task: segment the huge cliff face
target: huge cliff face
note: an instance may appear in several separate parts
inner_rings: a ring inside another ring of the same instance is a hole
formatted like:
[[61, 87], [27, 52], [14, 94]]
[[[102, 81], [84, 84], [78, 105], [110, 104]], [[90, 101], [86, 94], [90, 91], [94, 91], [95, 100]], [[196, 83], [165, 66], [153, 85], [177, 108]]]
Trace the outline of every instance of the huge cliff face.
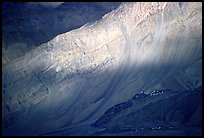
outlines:
[[150, 91], [156, 88], [189, 89], [197, 87], [202, 84], [201, 78], [202, 36], [202, 3], [124, 3], [118, 8], [107, 14], [100, 20], [92, 24], [87, 24], [78, 29], [59, 35], [47, 43], [41, 45], [22, 57], [3, 65], [3, 122], [4, 132], [8, 134], [30, 134], [43, 133], [67, 126], [73, 126], [82, 123], [94, 122], [109, 108], [114, 105], [132, 98], [137, 92], [144, 91]]

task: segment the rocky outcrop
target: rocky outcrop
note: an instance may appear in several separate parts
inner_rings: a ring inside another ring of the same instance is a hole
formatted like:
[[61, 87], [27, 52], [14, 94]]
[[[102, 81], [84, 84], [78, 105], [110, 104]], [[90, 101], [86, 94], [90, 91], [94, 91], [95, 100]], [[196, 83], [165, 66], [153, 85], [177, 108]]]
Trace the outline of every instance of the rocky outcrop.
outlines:
[[[202, 103], [201, 97], [202, 91], [202, 87], [201, 87], [186, 91], [173, 91], [169, 89], [159, 90], [155, 90], [148, 94], [142, 93], [137, 94], [133, 97], [134, 101], [130, 100], [114, 106], [107, 110], [100, 119], [99, 119], [91, 126], [100, 127], [110, 128], [119, 127], [124, 128], [128, 126], [132, 128], [140, 128], [143, 124], [147, 129], [151, 129], [151, 127], [154, 123], [154, 126], [164, 126], [168, 127], [172, 126], [176, 127], [187, 126], [196, 126], [194, 129], [197, 127], [201, 127], [202, 123], [201, 111], [200, 107]], [[149, 127], [148, 124], [152, 124]]]

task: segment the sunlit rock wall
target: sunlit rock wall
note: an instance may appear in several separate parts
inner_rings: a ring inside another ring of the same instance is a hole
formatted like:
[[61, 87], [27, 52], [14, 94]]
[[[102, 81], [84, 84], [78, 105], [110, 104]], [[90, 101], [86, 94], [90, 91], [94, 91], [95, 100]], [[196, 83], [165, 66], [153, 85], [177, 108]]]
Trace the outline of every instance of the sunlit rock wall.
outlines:
[[2, 2], [2, 45], [3, 49], [2, 62], [5, 63], [11, 61], [16, 58], [22, 56], [36, 47], [46, 42], [46, 43], [58, 35], [80, 27], [85, 24], [93, 22], [100, 19], [104, 15], [112, 10], [117, 8], [120, 4], [120, 2]]
[[[99, 118], [107, 109], [114, 105], [132, 98], [138, 92], [144, 90], [150, 90], [156, 88], [162, 88], [169, 83], [174, 89], [173, 79], [171, 79], [173, 75], [183, 81], [182, 77], [191, 81], [197, 84], [188, 86], [186, 85], [175, 86], [175, 89], [190, 89], [202, 83], [199, 75], [202, 74], [200, 69], [201, 62], [197, 63], [202, 57], [202, 24], [202, 3], [124, 3], [120, 7], [104, 16], [102, 19], [92, 24], [88, 24], [78, 29], [59, 35], [47, 43], [40, 46], [28, 53], [23, 57], [17, 59], [3, 66], [3, 124], [5, 133], [19, 134], [24, 133], [33, 134], [45, 132], [81, 123], [92, 122]], [[196, 74], [195, 80], [191, 73]], [[197, 64], [197, 68], [192, 65]]]

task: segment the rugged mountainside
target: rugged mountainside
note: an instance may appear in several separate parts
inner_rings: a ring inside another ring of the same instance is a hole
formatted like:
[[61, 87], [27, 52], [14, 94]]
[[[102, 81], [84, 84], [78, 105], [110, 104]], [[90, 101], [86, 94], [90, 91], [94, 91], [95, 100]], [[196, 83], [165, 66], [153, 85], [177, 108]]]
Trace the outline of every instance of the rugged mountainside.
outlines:
[[17, 58], [17, 57], [22, 56], [29, 51], [42, 44], [49, 41], [58, 35], [80, 27], [85, 24], [93, 22], [100, 19], [104, 15], [119, 6], [121, 2], [109, 2], [111, 3], [105, 2], [67, 2], [63, 3], [53, 2], [21, 2], [2, 2], [2, 15], [3, 19], [2, 22], [2, 26], [3, 36], [2, 34], [3, 42], [3, 63], [5, 63]]
[[202, 85], [201, 75], [202, 73], [201, 65], [202, 57], [202, 3], [124, 3], [119, 7], [106, 15], [100, 20], [92, 24], [87, 24], [78, 29], [59, 35], [47, 43], [45, 43], [28, 53], [24, 56], [3, 65], [3, 131], [5, 134], [22, 135], [30, 134], [35, 135], [52, 131], [65, 127], [73, 127], [80, 124], [92, 124], [104, 114], [106, 110], [115, 105], [130, 99], [137, 93], [143, 91], [150, 92], [155, 89], [161, 89], [186, 90], [195, 88]]
[[171, 89], [155, 90], [148, 94], [149, 93], [142, 92], [135, 95], [132, 99], [122, 103], [114, 106], [105, 112], [103, 116], [95, 122], [95, 123], [91, 125], [97, 127], [101, 128], [105, 128], [101, 131], [96, 131], [95, 135], [102, 135], [106, 134], [107, 135], [121, 133], [124, 135], [123, 133], [130, 135], [202, 135], [202, 110], [201, 112], [202, 104], [202, 88], [200, 87], [195, 89], [186, 91], [172, 91]]

